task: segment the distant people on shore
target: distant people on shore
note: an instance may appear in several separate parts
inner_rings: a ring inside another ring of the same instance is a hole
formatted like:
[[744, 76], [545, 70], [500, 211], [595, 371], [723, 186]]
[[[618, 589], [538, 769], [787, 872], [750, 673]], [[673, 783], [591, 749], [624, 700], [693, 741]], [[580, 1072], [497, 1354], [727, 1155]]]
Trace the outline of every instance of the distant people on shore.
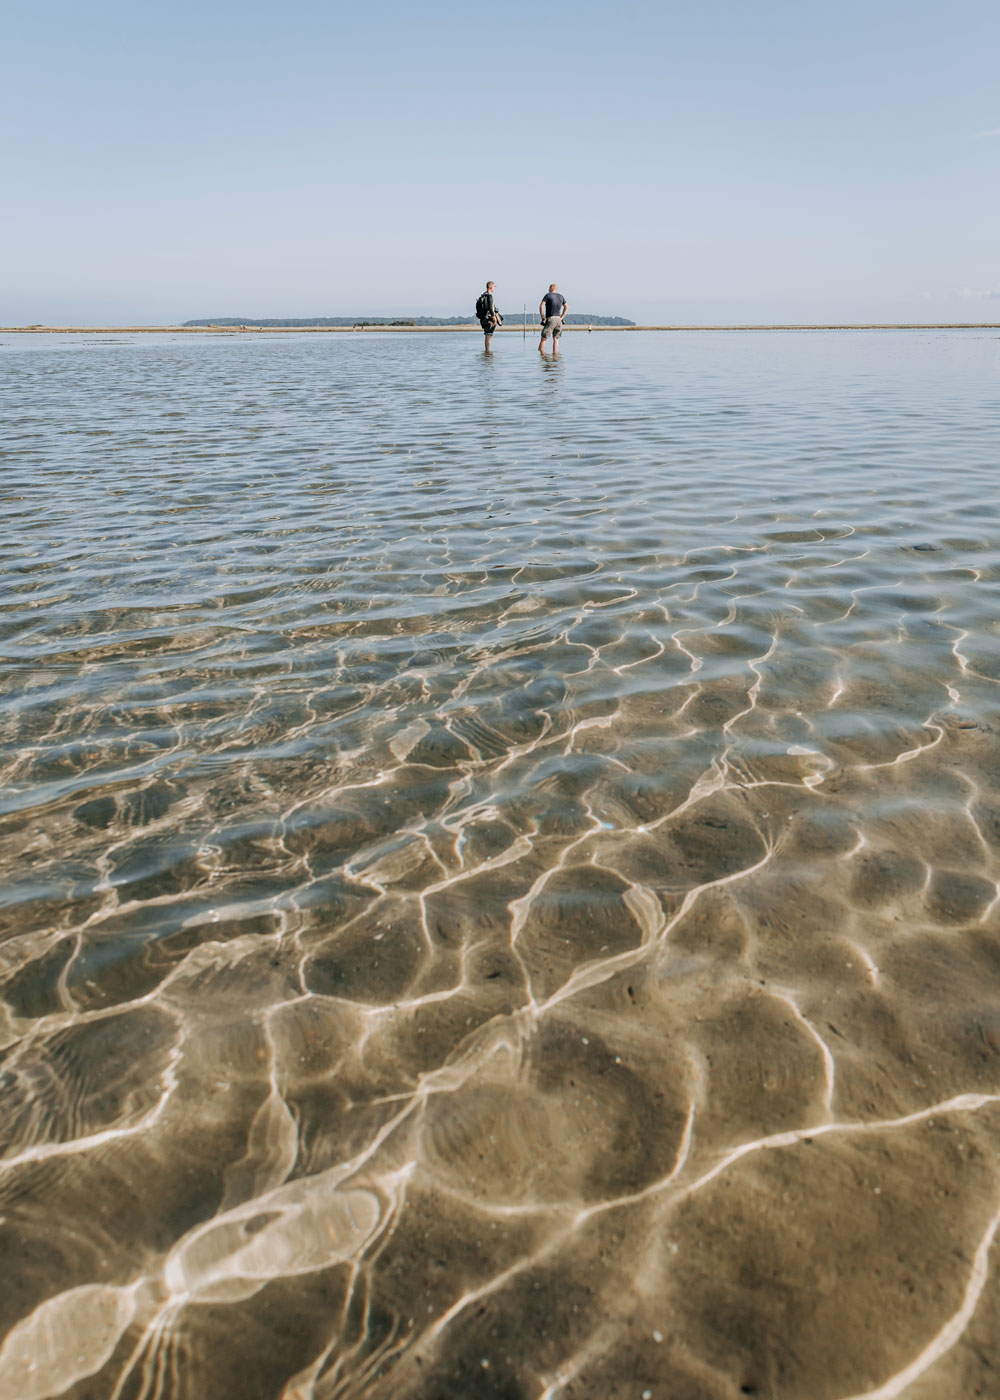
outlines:
[[476, 315], [480, 322], [484, 335], [484, 352], [490, 352], [492, 335], [497, 327], [503, 324], [503, 318], [496, 305], [494, 297], [495, 285], [493, 281], [488, 281], [484, 292], [480, 294], [476, 304]]
[[538, 350], [543, 353], [546, 341], [551, 335], [554, 354], [558, 354], [558, 340], [563, 330], [563, 320], [568, 310], [568, 303], [558, 290], [557, 284], [552, 283], [542, 298], [539, 305], [539, 313], [541, 320], [541, 336]]

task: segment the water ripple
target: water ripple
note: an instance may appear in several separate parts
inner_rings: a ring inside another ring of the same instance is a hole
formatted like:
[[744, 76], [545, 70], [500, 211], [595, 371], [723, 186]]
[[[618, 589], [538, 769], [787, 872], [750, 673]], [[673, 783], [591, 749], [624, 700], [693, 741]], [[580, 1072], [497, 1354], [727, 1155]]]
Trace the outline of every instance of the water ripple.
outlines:
[[1000, 1098], [1000, 718], [997, 336], [929, 333], [568, 335], [555, 362], [506, 332], [486, 359], [471, 335], [6, 337], [2, 482], [0, 898], [0, 1228], [6, 1247], [0, 1398], [322, 1400], [504, 1396], [820, 1400], [987, 1393], [996, 1369]]

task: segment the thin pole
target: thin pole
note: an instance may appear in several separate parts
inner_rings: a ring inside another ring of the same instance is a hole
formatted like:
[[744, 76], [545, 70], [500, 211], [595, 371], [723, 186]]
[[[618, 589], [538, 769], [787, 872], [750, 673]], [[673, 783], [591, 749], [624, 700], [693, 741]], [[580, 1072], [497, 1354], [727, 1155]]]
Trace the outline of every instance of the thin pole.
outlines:
[[526, 337], [526, 302], [523, 306], [523, 339], [527, 338]]

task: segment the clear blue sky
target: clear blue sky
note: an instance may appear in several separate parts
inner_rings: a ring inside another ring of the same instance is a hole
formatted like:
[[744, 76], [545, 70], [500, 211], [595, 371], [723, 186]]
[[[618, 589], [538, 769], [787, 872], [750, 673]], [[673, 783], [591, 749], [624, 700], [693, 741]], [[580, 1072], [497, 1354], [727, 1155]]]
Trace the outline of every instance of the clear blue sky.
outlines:
[[925, 319], [1000, 320], [1000, 6], [992, 0], [840, 0], [694, 0], [653, 4], [622, 0], [516, 0], [491, 8], [456, 0], [371, 0], [357, 7], [314, 0], [177, 0], [157, 6], [121, 0], [7, 0], [0, 107], [5, 215], [0, 241], [0, 323], [172, 323], [207, 315], [470, 314], [478, 290], [492, 276], [502, 309], [534, 308], [547, 282], [556, 280], [576, 311], [625, 314], [639, 321]]

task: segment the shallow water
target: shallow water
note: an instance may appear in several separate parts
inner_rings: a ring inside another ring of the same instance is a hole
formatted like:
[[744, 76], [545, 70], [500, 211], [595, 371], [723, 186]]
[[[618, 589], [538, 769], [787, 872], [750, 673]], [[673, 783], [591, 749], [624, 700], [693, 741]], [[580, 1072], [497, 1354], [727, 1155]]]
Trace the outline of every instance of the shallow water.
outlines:
[[1000, 900], [1000, 340], [994, 332], [567, 334], [558, 362], [506, 333], [486, 360], [475, 335], [0, 336], [3, 391], [0, 1006], [2, 1400], [356, 1400], [360, 1397], [704, 1400], [995, 1395], [1000, 1357]]

